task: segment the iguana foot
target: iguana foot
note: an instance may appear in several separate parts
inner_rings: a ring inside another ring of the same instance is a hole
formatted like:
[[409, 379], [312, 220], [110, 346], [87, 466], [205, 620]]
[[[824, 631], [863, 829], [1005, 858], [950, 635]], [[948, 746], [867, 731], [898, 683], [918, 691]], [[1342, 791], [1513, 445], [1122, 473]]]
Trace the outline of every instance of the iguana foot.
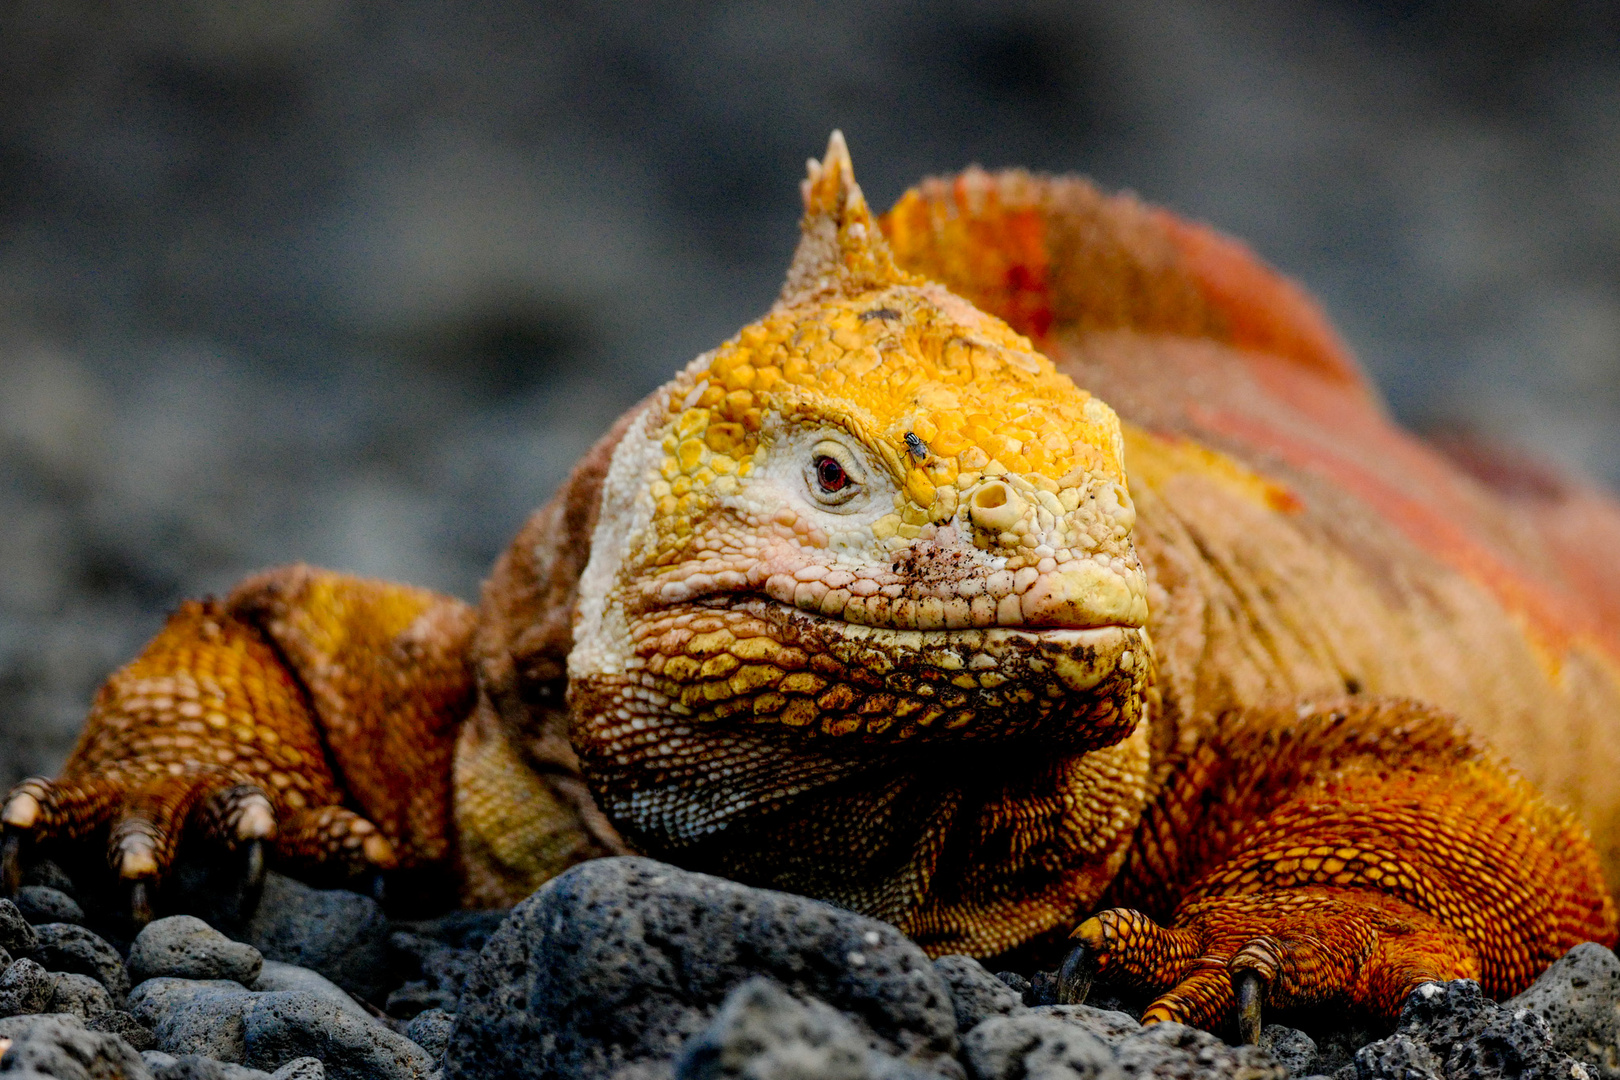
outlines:
[[1380, 1017], [1394, 1019], [1409, 992], [1427, 982], [1480, 977], [1480, 963], [1465, 937], [1420, 910], [1385, 895], [1355, 890], [1304, 888], [1236, 896], [1212, 896], [1184, 905], [1167, 928], [1131, 908], [1110, 908], [1083, 922], [1072, 936], [1078, 943], [1059, 972], [1059, 997], [1064, 1004], [1082, 1002], [1094, 978], [1156, 994], [1143, 1017], [1143, 1023], [1172, 1021], [1215, 1029], [1233, 1021], [1246, 1042], [1258, 1041], [1262, 1009], [1330, 1004], [1354, 1006]]
[[182, 842], [208, 844], [225, 851], [243, 851], [246, 857], [240, 860], [248, 887], [256, 886], [265, 868], [265, 845], [270, 845], [282, 863], [321, 870], [327, 876], [346, 876], [392, 868], [397, 861], [392, 846], [370, 821], [339, 805], [326, 805], [279, 816], [265, 790], [228, 771], [190, 764], [179, 769], [136, 776], [118, 773], [93, 774], [54, 782], [29, 777], [13, 788], [0, 812], [5, 838], [0, 851], [0, 894], [11, 895], [21, 883], [25, 853], [104, 834], [108, 866], [129, 891], [130, 915], [138, 925], [150, 918], [153, 890], [169, 875]]
[[142, 657], [109, 679], [92, 710], [92, 726], [58, 780], [28, 778], [13, 788], [0, 809], [0, 889], [10, 891], [20, 884], [24, 858], [53, 847], [104, 838], [108, 868], [129, 890], [130, 912], [136, 922], [149, 913], [153, 891], [166, 879], [182, 845], [203, 844], [226, 850], [259, 847], [240, 862], [250, 878], [262, 873], [264, 844], [286, 863], [333, 876], [394, 867], [395, 849], [370, 821], [345, 807], [302, 693], [259, 633], [211, 603], [184, 604]]

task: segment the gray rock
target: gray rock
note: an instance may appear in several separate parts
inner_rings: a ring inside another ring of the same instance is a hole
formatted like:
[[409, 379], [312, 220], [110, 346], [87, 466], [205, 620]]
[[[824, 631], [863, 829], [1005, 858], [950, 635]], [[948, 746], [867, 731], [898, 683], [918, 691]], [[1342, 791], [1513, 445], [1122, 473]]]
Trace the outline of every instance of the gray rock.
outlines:
[[0, 1016], [7, 1016], [42, 1013], [48, 1008], [55, 989], [56, 977], [33, 960], [24, 959], [13, 962], [0, 976]]
[[1116, 1060], [1126, 1076], [1167, 1080], [1215, 1080], [1287, 1080], [1286, 1069], [1257, 1046], [1230, 1046], [1212, 1034], [1176, 1023], [1167, 1022], [1145, 1027], [1121, 1040], [1114, 1048]]
[[1496, 1080], [1509, 1077], [1566, 1080], [1590, 1073], [1587, 1067], [1555, 1047], [1548, 1023], [1529, 1009], [1498, 1005], [1485, 999], [1476, 982], [1462, 980], [1422, 985], [1406, 999], [1395, 1034], [1360, 1049], [1352, 1064], [1358, 1080], [1407, 1080], [1407, 1076], [1442, 1076], [1450, 1080]]
[[1028, 979], [1019, 973], [1008, 971], [995, 972], [995, 978], [1002, 982], [1015, 992], [1025, 1004], [1029, 1004], [1028, 997], [1031, 991], [1031, 985]]
[[129, 997], [129, 1010], [140, 1022], [149, 1026], [154, 1025], [167, 1013], [201, 998], [217, 996], [240, 996], [249, 992], [241, 985], [229, 980], [192, 980], [173, 978], [155, 978], [143, 982], [133, 989]]
[[42, 886], [52, 888], [70, 897], [76, 897], [76, 888], [71, 878], [60, 865], [49, 859], [41, 859], [36, 861], [31, 861], [24, 871], [21, 882], [22, 886]]
[[398, 971], [409, 980], [389, 995], [385, 1010], [391, 1016], [407, 1019], [426, 1009], [439, 1008], [449, 1012], [455, 1012], [463, 983], [477, 960], [477, 950], [449, 946], [439, 939], [408, 932], [394, 932], [389, 943]]
[[414, 936], [432, 939], [448, 947], [478, 952], [510, 914], [510, 909], [464, 910], [452, 911], [435, 919], [398, 924]]
[[243, 939], [258, 949], [266, 958], [315, 970], [339, 986], [368, 1000], [381, 1000], [386, 989], [389, 925], [378, 904], [368, 897], [343, 890], [318, 890], [278, 874], [267, 874], [258, 908], [242, 933]]
[[1620, 960], [1608, 949], [1594, 942], [1578, 945], [1550, 967], [1528, 990], [1504, 1004], [1507, 1009], [1527, 1008], [1547, 1022], [1555, 1048], [1596, 1067], [1607, 1080], [1620, 1079]]
[[1316, 1042], [1305, 1033], [1296, 1029], [1280, 1025], [1265, 1025], [1258, 1045], [1287, 1070], [1292, 1077], [1306, 1077], [1316, 1072], [1319, 1058]]
[[188, 915], [177, 915], [153, 921], [139, 932], [130, 950], [128, 964], [131, 977], [137, 983], [153, 977], [173, 977], [189, 979], [228, 979], [246, 985], [258, 978], [264, 959], [254, 946], [232, 940], [199, 919]]
[[990, 973], [975, 959], [962, 955], [950, 955], [935, 959], [933, 966], [947, 985], [954, 1007], [958, 1033], [965, 1034], [990, 1016], [1008, 1015], [1025, 1009], [1021, 994]]
[[1082, 1028], [1111, 1045], [1115, 1045], [1123, 1039], [1142, 1031], [1141, 1024], [1131, 1015], [1118, 1011], [1083, 1004], [1039, 1006], [1031, 1010], [1034, 1014], [1051, 1017]]
[[189, 1054], [171, 1058], [170, 1062], [153, 1069], [155, 1080], [269, 1080], [270, 1074], [236, 1064], [224, 1062], [198, 1055]]
[[305, 992], [284, 991], [253, 994], [243, 1014], [246, 1046], [245, 1065], [271, 1071], [299, 1057], [316, 1056], [335, 1080], [425, 1080], [437, 1066], [429, 1054], [409, 1039], [381, 1025], [360, 1020], [326, 1000]]
[[175, 1056], [160, 1051], [152, 1050], [145, 1050], [140, 1052], [143, 1060], [149, 1069], [155, 1072], [159, 1069], [168, 1065], [172, 1065], [176, 1060]]
[[1059, 1016], [1035, 1010], [1021, 1014], [992, 1017], [974, 1028], [963, 1038], [963, 1057], [974, 1080], [1078, 1080], [1085, 1078], [1123, 1079], [1111, 1047], [1094, 1033]]
[[0, 947], [0, 974], [15, 961], [8, 951]]
[[317, 972], [306, 968], [271, 960], [265, 960], [258, 978], [252, 982], [250, 989], [257, 991], [304, 991], [331, 1002], [345, 1011], [359, 1018], [374, 1022], [379, 1022], [347, 992]]
[[154, 978], [141, 983], [130, 995], [129, 1011], [138, 1021], [151, 1029], [156, 1049], [175, 1055], [199, 1055], [231, 1063], [242, 1063], [245, 1052], [243, 1014], [253, 994], [232, 980], [187, 980], [172, 978]]
[[61, 973], [56, 975], [49, 1011], [56, 1013], [69, 1013], [87, 1022], [116, 1011], [110, 996], [101, 984], [89, 976], [76, 973]]
[[25, 956], [31, 954], [38, 946], [38, 936], [35, 930], [24, 917], [15, 904], [10, 899], [0, 899], [0, 948], [4, 948], [11, 956]]
[[920, 949], [890, 925], [806, 898], [745, 886], [640, 858], [607, 858], [583, 863], [554, 879], [516, 908], [485, 946], [464, 986], [446, 1062], [446, 1078], [570, 1076], [603, 1078], [636, 1063], [666, 1061], [711, 1021], [730, 990], [755, 974], [774, 978], [798, 999], [820, 999], [849, 1018], [874, 1048], [947, 1075], [959, 1075], [955, 1012], [944, 982]]
[[388, 995], [383, 1011], [392, 1017], [408, 1020], [428, 1010], [454, 1011], [457, 1007], [459, 993], [435, 988], [424, 980], [413, 980], [405, 984]]
[[270, 1074], [273, 1080], [325, 1080], [326, 1073], [322, 1063], [318, 1058], [306, 1056], [292, 1059]]
[[155, 1045], [152, 1032], [127, 1012], [116, 1010], [96, 1017], [86, 1022], [87, 1029], [117, 1035], [139, 1052], [152, 1049]]
[[1357, 1080], [1447, 1080], [1443, 1063], [1423, 1041], [1406, 1034], [1396, 1034], [1367, 1045], [1357, 1052], [1350, 1066], [1340, 1073], [1348, 1073]]
[[852, 1022], [821, 1001], [796, 999], [771, 979], [757, 977], [742, 984], [728, 996], [711, 1024], [687, 1043], [673, 1065], [675, 1080], [912, 1080], [927, 1080], [938, 1075], [873, 1049]]
[[428, 1009], [416, 1015], [405, 1028], [405, 1035], [424, 1049], [436, 1060], [442, 1058], [455, 1022], [455, 1016], [440, 1009]]
[[22, 915], [29, 923], [40, 924], [57, 922], [83, 924], [85, 917], [83, 909], [74, 898], [55, 888], [41, 885], [25, 885], [18, 889], [15, 896], [15, 904]]
[[0, 1038], [12, 1039], [12, 1044], [4, 1058], [4, 1071], [8, 1074], [31, 1071], [61, 1080], [151, 1080], [151, 1074], [138, 1052], [114, 1034], [87, 1030], [77, 1018], [62, 1014], [41, 1014], [0, 1019]]
[[68, 923], [50, 923], [37, 926], [38, 944], [31, 956], [48, 970], [88, 975], [96, 979], [107, 989], [115, 1005], [123, 1005], [130, 988], [129, 975], [118, 952], [102, 938], [84, 927]]

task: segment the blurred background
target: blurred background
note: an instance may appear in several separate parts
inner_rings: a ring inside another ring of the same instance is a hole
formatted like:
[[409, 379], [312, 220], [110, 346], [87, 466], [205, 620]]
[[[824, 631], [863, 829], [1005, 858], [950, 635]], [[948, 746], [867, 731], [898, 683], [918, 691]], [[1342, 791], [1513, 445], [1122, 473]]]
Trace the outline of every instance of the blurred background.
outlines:
[[296, 560], [431, 585], [470, 599], [500, 548], [614, 414], [769, 305], [795, 240], [798, 178], [836, 125], [846, 132], [871, 203], [885, 208], [916, 178], [973, 164], [1081, 172], [1232, 232], [1318, 294], [1406, 423], [1422, 429], [1468, 425], [1620, 484], [1620, 7], [1604, 0], [1133, 0], [1129, 3], [841, 0], [825, 3], [523, 3], [516, 0], [3, 0], [0, 4], [0, 783], [59, 766], [97, 683], [151, 635], [178, 597], [223, 591], [247, 569]]

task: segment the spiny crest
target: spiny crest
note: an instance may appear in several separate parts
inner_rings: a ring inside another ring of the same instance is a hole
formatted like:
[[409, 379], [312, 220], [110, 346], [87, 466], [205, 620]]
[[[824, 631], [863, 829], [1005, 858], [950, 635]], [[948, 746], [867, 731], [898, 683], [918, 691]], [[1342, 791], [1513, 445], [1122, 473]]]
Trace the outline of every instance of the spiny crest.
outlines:
[[926, 280], [899, 269], [854, 177], [852, 162], [842, 132], [834, 130], [823, 161], [810, 160], [801, 189], [806, 210], [801, 225], [801, 238], [775, 309], [781, 310], [837, 295], [852, 296], [893, 285], [921, 285]]

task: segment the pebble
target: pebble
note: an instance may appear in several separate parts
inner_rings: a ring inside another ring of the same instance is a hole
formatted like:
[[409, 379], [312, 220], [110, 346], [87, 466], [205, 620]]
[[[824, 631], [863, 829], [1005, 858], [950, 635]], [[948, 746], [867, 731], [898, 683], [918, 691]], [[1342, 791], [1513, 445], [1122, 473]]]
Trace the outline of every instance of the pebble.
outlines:
[[130, 978], [120, 955], [106, 940], [84, 927], [68, 923], [47, 923], [34, 928], [38, 937], [38, 944], [30, 955], [49, 971], [70, 972], [88, 975], [100, 982], [108, 991], [115, 1005], [122, 1005], [130, 989]]
[[746, 981], [729, 994], [709, 1025], [687, 1042], [674, 1064], [674, 1080], [754, 1080], [935, 1080], [939, 1073], [873, 1049], [851, 1019], [820, 1000], [796, 998], [772, 979], [757, 977]]
[[259, 976], [249, 987], [255, 991], [304, 991], [331, 1002], [341, 1009], [361, 1019], [372, 1020], [372, 1015], [347, 992], [317, 972], [298, 966], [265, 959]]
[[975, 1080], [1021, 1080], [1025, 1077], [1062, 1078], [1105, 1077], [1109, 1080], [1122, 1080], [1112, 1048], [1097, 1035], [1059, 1017], [1030, 1012], [1020, 1015], [995, 1016], [974, 1027], [963, 1040], [963, 1056]]
[[151, 1029], [156, 1050], [173, 1055], [200, 1055], [231, 1063], [242, 1063], [246, 1052], [242, 1014], [251, 992], [230, 980], [191, 980], [161, 977], [143, 981], [131, 992], [128, 1009], [136, 1020]]
[[1115, 1060], [1126, 1075], [1136, 1077], [1164, 1077], [1231, 1078], [1235, 1080], [1287, 1080], [1287, 1070], [1257, 1046], [1231, 1046], [1213, 1034], [1177, 1023], [1167, 1022], [1141, 1028], [1114, 1044]]
[[90, 1021], [115, 1012], [113, 1003], [106, 989], [94, 979], [86, 975], [75, 973], [58, 973], [53, 976], [54, 986], [48, 1012], [71, 1014], [84, 1021]]
[[273, 1080], [325, 1080], [326, 1073], [322, 1062], [315, 1057], [305, 1056], [292, 1059], [270, 1074]]
[[149, 1051], [141, 1055], [156, 1080], [325, 1080], [325, 1071], [320, 1061], [312, 1057], [295, 1058], [272, 1073], [196, 1055], [172, 1055], [157, 1051]]
[[349, 891], [316, 889], [282, 875], [271, 873], [267, 873], [259, 906], [243, 931], [242, 939], [259, 950], [265, 958], [314, 970], [346, 990], [372, 1001], [384, 1000], [389, 987], [388, 940], [391, 927], [376, 901]]
[[63, 1014], [39, 1014], [0, 1019], [0, 1038], [12, 1040], [4, 1055], [3, 1068], [6, 1074], [35, 1073], [61, 1080], [152, 1080], [152, 1074], [139, 1053], [116, 1035], [89, 1030], [74, 1016]]
[[39, 940], [36, 930], [24, 917], [16, 905], [10, 899], [0, 899], [0, 948], [4, 949], [12, 956], [25, 956], [33, 952], [38, 948]]
[[990, 1016], [1007, 1015], [1026, 1009], [1021, 993], [996, 976], [991, 974], [975, 959], [962, 955], [949, 955], [935, 959], [934, 967], [946, 984], [953, 1003], [958, 1033], [964, 1035]]
[[816, 999], [845, 1015], [872, 1048], [947, 1077], [959, 1077], [956, 1012], [945, 982], [919, 947], [887, 924], [808, 898], [746, 886], [634, 856], [586, 861], [554, 879], [517, 907], [484, 947], [462, 990], [456, 1026], [445, 1057], [446, 1080], [540, 1076], [607, 1077], [620, 1070], [665, 1063], [692, 1037], [709, 1026], [734, 987], [756, 975], [773, 979], [799, 1000]]
[[426, 1009], [437, 1008], [454, 1013], [466, 977], [476, 961], [478, 953], [475, 949], [453, 947], [439, 939], [409, 932], [395, 932], [390, 936], [389, 945], [396, 973], [407, 981], [388, 996], [384, 1009], [389, 1015], [407, 1020]]
[[27, 958], [13, 962], [0, 976], [0, 1016], [10, 1016], [43, 1013], [48, 1008], [55, 991], [56, 977], [34, 961]]
[[143, 1057], [152, 1069], [154, 1080], [269, 1080], [270, 1074], [243, 1066], [193, 1054], [174, 1056], [165, 1054], [160, 1056], [154, 1055], [150, 1058]]
[[334, 1080], [426, 1080], [437, 1068], [434, 1059], [416, 1043], [380, 1024], [356, 1018], [328, 1001], [302, 991], [282, 991], [253, 994], [243, 1013], [247, 1066], [274, 1070], [299, 1057], [314, 1056], [323, 1063], [326, 1075]]
[[416, 1015], [405, 1028], [405, 1035], [424, 1049], [436, 1060], [442, 1058], [456, 1020], [455, 1015], [440, 1009], [428, 1009]]
[[1495, 1080], [1502, 1077], [1542, 1077], [1559, 1080], [1597, 1080], [1593, 1068], [1573, 1058], [1556, 1047], [1547, 1021], [1527, 1008], [1495, 1004], [1484, 997], [1475, 981], [1461, 980], [1445, 983], [1428, 983], [1415, 990], [1405, 1002], [1395, 1033], [1361, 1048], [1353, 1060], [1354, 1075], [1361, 1080], [1433, 1076], [1456, 1080]]
[[200, 980], [224, 979], [247, 985], [258, 979], [264, 959], [254, 946], [232, 940], [200, 919], [186, 914], [157, 919], [142, 929], [133, 942], [128, 959], [130, 978], [137, 983], [155, 977], [171, 977]]
[[131, 1014], [120, 1010], [115, 1010], [96, 1017], [86, 1022], [87, 1029], [116, 1035], [123, 1039], [138, 1051], [146, 1051], [152, 1049], [155, 1044], [152, 1032]]
[[58, 889], [41, 885], [28, 885], [18, 888], [15, 898], [15, 903], [20, 913], [29, 923], [38, 924], [57, 922], [84, 925], [85, 913], [76, 900]]
[[1303, 1031], [1280, 1025], [1265, 1025], [1258, 1045], [1295, 1077], [1305, 1077], [1316, 1073], [1319, 1059], [1318, 1045]]
[[1554, 1048], [1594, 1067], [1605, 1080], [1620, 1079], [1620, 960], [1608, 949], [1596, 943], [1580, 944], [1548, 968], [1527, 991], [1503, 1004], [1508, 1009], [1527, 1008], [1547, 1021]]

